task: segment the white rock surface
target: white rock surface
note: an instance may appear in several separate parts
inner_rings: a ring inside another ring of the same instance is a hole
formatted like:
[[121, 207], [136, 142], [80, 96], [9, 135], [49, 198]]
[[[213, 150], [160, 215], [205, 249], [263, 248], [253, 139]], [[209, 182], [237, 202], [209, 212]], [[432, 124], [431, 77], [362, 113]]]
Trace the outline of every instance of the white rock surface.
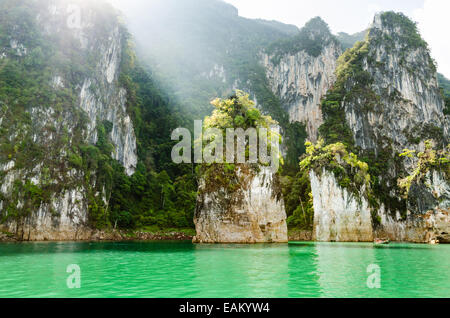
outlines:
[[449, 203], [450, 195], [450, 186], [443, 180], [443, 175], [435, 171], [429, 173], [422, 186], [425, 191], [430, 191], [436, 199], [435, 204], [428, 209], [413, 213], [409, 212], [405, 220], [399, 214], [393, 215], [390, 211], [386, 211], [383, 205], [376, 213], [381, 223], [374, 226], [371, 215], [371, 209], [365, 195], [366, 189], [360, 189], [361, 195], [357, 197], [340, 187], [333, 174], [324, 169], [320, 177], [312, 170], [310, 174], [312, 190], [314, 201], [314, 228], [313, 239], [319, 241], [356, 242], [372, 241], [375, 237], [382, 238], [388, 238], [393, 241], [403, 241], [421, 243], [428, 243], [436, 239], [441, 242], [450, 242], [450, 207]]
[[[361, 197], [358, 197], [339, 186], [333, 174], [324, 169], [319, 177], [314, 171], [310, 171], [311, 186], [313, 195], [314, 215], [314, 226], [313, 239], [318, 241], [353, 242], [366, 242], [373, 241], [373, 230], [371, 216], [371, 212], [367, 200]], [[364, 188], [361, 192], [364, 193]]]
[[241, 187], [236, 193], [231, 193], [223, 188], [219, 191], [208, 191], [205, 181], [201, 181], [197, 202], [197, 208], [194, 220], [197, 232], [194, 242], [201, 243], [261, 243], [288, 242], [285, 208], [279, 185], [278, 176], [273, 174], [269, 167], [262, 167], [260, 172], [255, 175], [247, 172], [238, 171], [236, 175], [241, 179]]
[[323, 122], [321, 106], [321, 100], [332, 86], [336, 79], [335, 73], [337, 61], [342, 51], [339, 45], [332, 41], [329, 45], [325, 46], [321, 54], [316, 57], [310, 55], [303, 50], [293, 55], [288, 54], [282, 57], [278, 64], [272, 63], [272, 57], [264, 53], [262, 62], [266, 69], [266, 73], [275, 96], [279, 96], [285, 109], [288, 111], [291, 122], [300, 122], [305, 124], [310, 141], [317, 141], [318, 131]]
[[[31, 241], [64, 240], [64, 241], [73, 240], [87, 240], [91, 235], [91, 231], [87, 226], [86, 206], [84, 206], [84, 189], [73, 189], [53, 198], [51, 204], [47, 205], [43, 205], [30, 217], [24, 219], [17, 232], [18, 237], [24, 240]], [[9, 232], [15, 233], [19, 225], [15, 222], [10, 222], [0, 227]]]

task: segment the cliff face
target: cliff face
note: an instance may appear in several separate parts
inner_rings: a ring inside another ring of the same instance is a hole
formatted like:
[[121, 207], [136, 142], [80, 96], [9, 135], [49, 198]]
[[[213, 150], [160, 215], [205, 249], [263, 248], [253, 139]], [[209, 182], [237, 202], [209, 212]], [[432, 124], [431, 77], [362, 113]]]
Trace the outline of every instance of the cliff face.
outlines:
[[[404, 194], [398, 183], [401, 178], [414, 173], [417, 168], [418, 158], [403, 159], [398, 155], [408, 148], [419, 153], [425, 151], [426, 141], [430, 140], [437, 149], [445, 149], [449, 140], [449, 118], [443, 114], [444, 102], [437, 81], [436, 69], [426, 44], [420, 37], [414, 23], [403, 15], [388, 12], [377, 15], [365, 41], [358, 43], [338, 60], [336, 85], [324, 102], [325, 125], [321, 129], [329, 143], [345, 140], [350, 148], [368, 163], [373, 185], [372, 200], [379, 203], [369, 202], [367, 193], [368, 189], [359, 189], [361, 194], [357, 199], [357, 210], [349, 206], [346, 210], [353, 214], [351, 224], [338, 231], [341, 240], [366, 240], [371, 237], [358, 233], [355, 238], [345, 228], [372, 228], [374, 236], [385, 236], [397, 241], [428, 242], [438, 238], [445, 242], [449, 225], [449, 206], [446, 193], [449, 183], [444, 164], [429, 171], [424, 181], [419, 180], [413, 185], [407, 199], [402, 198]], [[333, 176], [320, 179], [314, 176], [313, 194], [319, 198], [314, 204], [318, 221], [332, 219], [335, 204], [353, 204], [353, 199], [348, 199], [344, 189], [324, 192], [324, 188], [339, 188], [339, 183]], [[329, 233], [337, 226], [329, 221], [318, 236], [330, 237]], [[360, 209], [364, 215], [372, 215], [371, 223], [360, 223]], [[320, 202], [329, 202], [324, 207]], [[344, 119], [345, 125], [339, 124]]]
[[377, 228], [377, 235], [388, 237], [392, 240], [403, 241], [409, 241], [423, 243], [428, 243], [433, 240], [437, 240], [442, 243], [450, 243], [450, 187], [448, 179], [441, 171], [432, 170], [427, 173], [423, 181], [412, 184], [408, 200], [408, 214], [405, 220], [399, 216], [401, 215], [393, 216], [382, 206], [378, 213], [380, 224]]
[[318, 129], [323, 122], [323, 119], [320, 104], [322, 98], [331, 87], [335, 80], [335, 76], [336, 62], [341, 50], [339, 46], [333, 43], [323, 49], [322, 53], [317, 57], [312, 56], [303, 51], [293, 55], [287, 55], [281, 58], [279, 64], [275, 65], [271, 63], [269, 55], [264, 55], [263, 60], [263, 64], [266, 68], [270, 83], [274, 93], [279, 96], [284, 107], [289, 112], [289, 118], [291, 122], [300, 122], [305, 124], [310, 141], [317, 141]]
[[[419, 36], [412, 36], [410, 21], [399, 19], [395, 14], [378, 14], [369, 32], [367, 55], [362, 61], [363, 69], [371, 78], [370, 88], [376, 97], [376, 102], [367, 108], [368, 100], [364, 96], [344, 103], [347, 122], [353, 133], [355, 144], [362, 149], [372, 151], [379, 155], [388, 150], [396, 157], [405, 148], [423, 152], [425, 140], [432, 139], [438, 147], [446, 147], [449, 139], [449, 118], [443, 114], [444, 103], [437, 81], [436, 68], [425, 43]], [[384, 234], [394, 240], [424, 242], [448, 232], [448, 211], [450, 206], [441, 191], [434, 191], [433, 187], [448, 188], [449, 179], [445, 179], [445, 175], [435, 172], [427, 177], [432, 191], [424, 185], [415, 185], [406, 206], [407, 214], [401, 218], [399, 210], [383, 205], [378, 213], [381, 220], [379, 228], [380, 235]], [[379, 178], [384, 183], [390, 187], [392, 198], [399, 195], [393, 182], [405, 173], [411, 173], [414, 168], [414, 160], [400, 162], [394, 159]], [[435, 197], [439, 197], [442, 202], [438, 203]], [[411, 206], [411, 201], [417, 202]]]
[[[96, 170], [92, 167], [83, 169], [77, 148], [82, 144], [96, 144], [98, 140], [98, 128], [104, 125], [110, 126], [107, 136], [114, 147], [111, 155], [122, 164], [129, 175], [133, 173], [137, 162], [136, 140], [132, 123], [126, 111], [127, 92], [119, 83], [120, 65], [124, 43], [123, 31], [113, 10], [83, 1], [48, 0], [37, 3], [25, 1], [11, 6], [4, 2], [2, 26], [6, 32], [2, 36], [9, 39], [8, 45], [1, 47], [3, 65], [10, 67], [9, 74], [17, 73], [27, 79], [23, 85], [21, 97], [31, 92], [28, 100], [12, 99], [12, 93], [4, 94], [1, 101], [2, 109], [0, 116], [2, 153], [0, 157], [0, 179], [2, 184], [0, 199], [0, 215], [5, 229], [29, 240], [57, 240], [88, 239], [91, 230], [87, 227], [89, 196], [89, 187], [97, 182], [90, 177]], [[91, 194], [101, 196], [106, 200], [106, 192]], [[20, 64], [29, 67], [20, 70]]]
[[[394, 216], [386, 210], [383, 205], [377, 209], [372, 208], [367, 198], [367, 189], [363, 187], [359, 189], [360, 196], [356, 196], [340, 186], [334, 174], [325, 170], [319, 176], [312, 170], [311, 175], [311, 183], [314, 200], [314, 240], [321, 241], [352, 242], [370, 242], [376, 237], [388, 238], [394, 241], [404, 241], [420, 243], [427, 243], [436, 240], [442, 243], [450, 242], [449, 238], [450, 224], [449, 201], [450, 195], [448, 182], [442, 174], [436, 171], [429, 172], [423, 182], [415, 184], [412, 187], [408, 206], [410, 211], [405, 219], [398, 214]], [[377, 221], [375, 225], [372, 213], [376, 216]]]
[[[118, 81], [120, 73], [120, 65], [123, 43], [121, 31], [118, 24], [108, 33], [99, 38], [91, 37], [90, 41], [91, 45], [89, 49], [92, 53], [97, 52], [101, 52], [98, 60], [95, 66], [93, 76], [84, 79], [80, 92], [80, 107], [85, 111], [89, 118], [88, 125], [88, 134], [91, 143], [95, 144], [97, 141], [97, 127], [99, 122], [108, 121], [112, 123], [112, 129], [110, 136], [112, 142], [114, 146], [113, 157], [117, 160], [122, 163], [128, 175], [133, 174], [137, 164], [137, 156], [136, 139], [132, 122], [126, 110], [127, 93], [125, 89], [119, 85]], [[89, 37], [85, 40], [89, 43]]]
[[[427, 138], [431, 138], [441, 143], [448, 142], [449, 133], [448, 118], [443, 115], [444, 103], [437, 80], [436, 68], [427, 48], [420, 36], [412, 35], [410, 21], [396, 21], [396, 14], [378, 14], [369, 32], [366, 49], [368, 53], [361, 62], [363, 70], [371, 80], [369, 88], [375, 96], [372, 101], [362, 94], [344, 102], [346, 117], [348, 123], [353, 133], [356, 146], [360, 147], [364, 150], [373, 150], [381, 152], [388, 143], [393, 152], [402, 152], [404, 148], [416, 149], [423, 148], [423, 141]], [[346, 87], [352, 86], [351, 80]]]
[[[323, 169], [321, 175], [317, 175], [313, 170], [310, 174], [311, 186], [314, 200], [314, 224], [313, 239], [318, 241], [355, 242], [365, 242], [374, 241], [371, 212], [367, 200], [358, 197], [339, 185], [333, 173]], [[366, 192], [363, 187], [361, 194]]]
[[341, 45], [334, 38], [324, 22], [316, 18], [313, 23], [318, 23], [318, 26], [309, 22], [301, 31], [300, 38], [291, 40], [302, 42], [297, 48], [284, 52], [266, 53], [262, 54], [262, 63], [265, 68], [271, 89], [275, 95], [279, 97], [284, 109], [288, 112], [290, 121], [304, 123], [310, 140], [314, 142], [317, 141], [318, 131], [323, 122], [323, 118], [320, 104], [322, 98], [333, 85], [336, 79], [335, 73], [337, 60], [342, 53]]
[[288, 242], [285, 207], [278, 178], [268, 167], [262, 167], [259, 172], [253, 172], [247, 166], [243, 166], [236, 171], [236, 177], [239, 181], [239, 188], [231, 190], [223, 186], [216, 190], [211, 182], [203, 179], [200, 185], [194, 222], [196, 226], [197, 234], [193, 242], [202, 243], [259, 243]]

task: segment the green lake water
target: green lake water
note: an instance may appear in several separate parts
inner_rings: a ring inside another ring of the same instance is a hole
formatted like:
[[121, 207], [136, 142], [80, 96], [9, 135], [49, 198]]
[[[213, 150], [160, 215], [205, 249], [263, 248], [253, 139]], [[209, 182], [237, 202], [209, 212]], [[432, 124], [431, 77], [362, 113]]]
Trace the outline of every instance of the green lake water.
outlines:
[[[368, 243], [298, 243], [267, 245], [194, 245], [189, 242], [123, 242], [117, 243], [0, 243], [0, 297], [185, 297], [189, 298], [208, 297], [228, 298], [317, 297], [450, 297], [450, 245], [434, 245], [394, 244], [378, 247]], [[73, 289], [67, 287], [67, 267], [72, 264], [78, 265], [81, 271], [81, 287]], [[367, 282], [370, 275], [367, 271], [372, 264], [379, 267], [381, 288], [368, 288]]]

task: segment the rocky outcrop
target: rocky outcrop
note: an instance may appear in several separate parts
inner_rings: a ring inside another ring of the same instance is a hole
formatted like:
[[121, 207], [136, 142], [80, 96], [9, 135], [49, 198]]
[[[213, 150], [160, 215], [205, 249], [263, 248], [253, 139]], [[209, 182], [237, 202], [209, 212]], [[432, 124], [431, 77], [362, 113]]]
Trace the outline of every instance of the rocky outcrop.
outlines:
[[60, 240], [64, 241], [79, 240], [87, 240], [91, 238], [92, 230], [86, 227], [87, 221], [87, 208], [84, 204], [84, 193], [83, 189], [67, 191], [53, 197], [50, 204], [44, 204], [39, 207], [38, 211], [18, 222], [14, 221], [5, 223], [2, 229], [15, 234], [16, 239], [30, 241], [35, 241]]
[[[371, 212], [367, 200], [362, 197], [355, 196], [355, 195], [339, 185], [333, 173], [323, 169], [321, 175], [317, 175], [314, 171], [310, 171], [311, 187], [313, 195], [314, 213], [314, 229], [313, 236], [314, 240], [328, 242], [332, 241], [339, 242], [365, 242], [374, 241]], [[365, 194], [365, 189], [361, 189], [361, 194]]]
[[[370, 88], [376, 96], [372, 101], [362, 95], [358, 98], [353, 98], [344, 104], [347, 121], [352, 131], [356, 145], [365, 150], [374, 150], [380, 152], [387, 143], [392, 147], [392, 151], [399, 152], [406, 148], [413, 149], [424, 148], [419, 142], [433, 137], [441, 142], [445, 139], [448, 144], [449, 130], [449, 118], [443, 115], [444, 101], [438, 85], [436, 69], [427, 46], [419, 36], [411, 37], [411, 25], [406, 25], [393, 21], [392, 16], [399, 16], [392, 13], [384, 13], [376, 16], [368, 34], [367, 47], [368, 54], [364, 58], [362, 62], [363, 70], [371, 79]], [[403, 23], [413, 23], [405, 19]], [[350, 88], [352, 83], [347, 83]]]
[[[47, 83], [40, 83], [43, 90], [48, 88], [57, 99], [39, 99], [38, 95], [26, 105], [23, 116], [30, 119], [19, 123], [16, 116], [4, 103], [0, 116], [0, 126], [7, 135], [1, 136], [16, 144], [27, 143], [28, 147], [10, 155], [10, 161], [0, 160], [0, 179], [2, 184], [0, 196], [0, 229], [15, 233], [21, 238], [27, 240], [72, 240], [90, 238], [92, 230], [87, 227], [89, 194], [85, 186], [86, 176], [79, 166], [81, 159], [73, 154], [77, 145], [81, 143], [95, 144], [98, 140], [97, 131], [99, 125], [110, 124], [109, 137], [114, 149], [111, 155], [123, 165], [128, 176], [133, 174], [137, 163], [136, 139], [132, 122], [126, 108], [127, 92], [119, 83], [121, 69], [122, 49], [125, 44], [124, 31], [120, 25], [116, 12], [111, 8], [105, 11], [103, 4], [94, 4], [84, 1], [47, 0], [30, 4], [32, 14], [30, 24], [33, 32], [41, 37], [38, 46], [24, 35], [27, 31], [16, 25], [11, 36], [10, 47], [0, 48], [4, 60], [25, 63], [27, 59], [39, 59], [42, 51], [51, 46], [51, 51], [45, 52], [54, 62], [50, 69], [40, 70], [51, 73]], [[24, 189], [37, 196], [42, 203], [37, 205], [37, 199], [21, 196]], [[34, 158], [25, 152], [32, 150], [46, 155]], [[20, 221], [12, 221], [10, 214], [21, 215]], [[23, 162], [25, 157], [30, 157], [29, 162]], [[90, 180], [91, 186], [95, 186], [95, 181]], [[45, 187], [46, 193], [41, 192]], [[106, 194], [96, 193], [101, 196]]]
[[[449, 118], [443, 114], [444, 102], [437, 80], [436, 68], [425, 43], [418, 35], [414, 36], [414, 25], [405, 17], [391, 12], [377, 15], [369, 31], [366, 49], [368, 53], [362, 61], [363, 71], [372, 79], [368, 90], [375, 94], [371, 102], [369, 95], [360, 94], [347, 102], [343, 102], [347, 121], [353, 133], [355, 144], [363, 150], [372, 151], [378, 156], [388, 151], [395, 157], [405, 149], [413, 149], [418, 152], [423, 151], [425, 140], [430, 139], [439, 147], [448, 146], [449, 134]], [[420, 242], [426, 242], [448, 231], [449, 221], [447, 215], [450, 205], [440, 189], [449, 188], [449, 181], [443, 174], [437, 175], [435, 171], [428, 179], [426, 183], [412, 186], [407, 205], [407, 216], [401, 217], [399, 211], [387, 208], [382, 204], [382, 209], [378, 213], [381, 219], [380, 232], [394, 240]], [[403, 174], [409, 174], [414, 170], [415, 160], [405, 160], [401, 162], [394, 159], [389, 168], [378, 178], [391, 189], [390, 195], [394, 197], [401, 194], [395, 190], [395, 182]], [[436, 189], [430, 191], [425, 184], [432, 184]], [[441, 198], [443, 202], [437, 202], [437, 197]]]
[[[339, 98], [325, 100], [330, 109], [338, 104], [349, 129], [354, 148], [360, 158], [365, 157], [370, 166], [373, 183], [372, 202], [368, 200], [367, 189], [359, 189], [360, 195], [351, 198], [332, 176], [326, 174], [322, 179], [312, 175], [315, 214], [316, 238], [328, 240], [341, 239], [354, 241], [370, 239], [370, 235], [362, 234], [353, 235], [347, 233], [347, 229], [362, 228], [366, 234], [371, 227], [375, 237], [387, 237], [395, 241], [430, 242], [436, 239], [447, 241], [449, 222], [448, 213], [450, 206], [446, 193], [450, 185], [447, 173], [430, 170], [424, 180], [412, 185], [407, 200], [402, 199], [404, 193], [397, 184], [400, 179], [417, 169], [417, 158], [402, 159], [398, 155], [408, 148], [418, 153], [423, 152], [429, 139], [439, 149], [445, 149], [449, 140], [449, 118], [443, 114], [444, 102], [438, 86], [436, 68], [426, 44], [421, 38], [414, 23], [402, 14], [387, 12], [377, 15], [368, 33], [367, 39], [345, 53], [338, 61], [336, 88], [331, 92]], [[327, 124], [326, 129], [333, 130], [332, 121], [337, 121], [331, 110], [326, 114]], [[336, 207], [341, 208], [336, 214]], [[363, 214], [366, 218], [360, 221]]]
[[202, 180], [200, 185], [194, 222], [195, 222], [197, 234], [193, 241], [197, 243], [255, 243], [288, 242], [285, 208], [278, 176], [271, 171], [269, 167], [261, 167], [259, 172], [252, 172], [247, 166], [242, 166], [235, 172], [239, 182], [239, 189], [229, 189], [225, 185], [213, 190], [213, 181]]
[[286, 52], [282, 54], [278, 52], [270, 55], [266, 53], [262, 55], [262, 63], [265, 68], [269, 83], [274, 94], [279, 97], [283, 106], [289, 114], [290, 121], [304, 123], [310, 140], [314, 142], [317, 141], [318, 131], [323, 122], [322, 110], [320, 105], [322, 98], [333, 85], [336, 79], [335, 72], [338, 57], [342, 54], [341, 45], [333, 39], [331, 33], [325, 32], [326, 34], [319, 36], [313, 32], [308, 30], [301, 30], [308, 33], [308, 37], [309, 41], [320, 41], [321, 43], [315, 45], [323, 46], [319, 55], [313, 54], [306, 49], [302, 49], [297, 52]]
[[413, 185], [410, 194], [408, 214], [405, 220], [398, 214], [394, 216], [382, 206], [378, 208], [371, 207], [367, 198], [367, 189], [363, 188], [359, 189], [360, 196], [356, 196], [340, 186], [333, 173], [324, 169], [321, 175], [317, 175], [313, 170], [310, 174], [312, 190], [314, 201], [314, 230], [313, 239], [319, 241], [354, 242], [371, 242], [375, 237], [388, 238], [393, 241], [403, 241], [419, 243], [429, 243], [435, 241], [442, 243], [450, 243], [450, 211], [449, 207], [450, 189], [442, 174], [436, 171], [430, 172], [422, 183]]
[[304, 241], [310, 242], [308, 241], [313, 241], [313, 231], [309, 230], [290, 230], [289, 233], [289, 237], [288, 237], [290, 242], [297, 242]]
[[[80, 11], [83, 18], [79, 28], [71, 28], [73, 41], [89, 54], [98, 56], [92, 66], [94, 72], [82, 80], [82, 85], [79, 91], [79, 104], [88, 116], [88, 137], [94, 145], [97, 141], [97, 126], [104, 121], [112, 122], [112, 129], [110, 136], [115, 149], [112, 155], [117, 160], [122, 163], [128, 175], [133, 174], [137, 164], [137, 153], [136, 140], [133, 125], [126, 109], [127, 98], [125, 89], [118, 84], [124, 39], [118, 21], [111, 22], [111, 29], [100, 37], [91, 30], [96, 26], [96, 13], [92, 7], [81, 6]], [[57, 1], [53, 6], [51, 17], [42, 22], [44, 29], [51, 33], [55, 33], [55, 25], [68, 10], [68, 5], [66, 1]], [[60, 76], [58, 82], [65, 82]]]
[[405, 221], [400, 215], [393, 216], [382, 207], [378, 212], [380, 223], [377, 229], [377, 235], [386, 237], [396, 241], [408, 241], [422, 243], [428, 243], [434, 240], [437, 240], [442, 243], [450, 243], [450, 186], [443, 173], [435, 170], [428, 172], [423, 181], [419, 183], [414, 183], [411, 187], [408, 200], [408, 214]]
[[[137, 164], [137, 154], [136, 139], [132, 122], [126, 110], [127, 92], [119, 83], [120, 69], [123, 48], [126, 44], [123, 30], [118, 19], [118, 13], [109, 8], [94, 4], [88, 4], [82, 1], [68, 1], [64, 0], [50, 1], [43, 1], [42, 11], [36, 13], [37, 25], [44, 35], [48, 37], [55, 37], [60, 40], [64, 39], [77, 49], [77, 54], [85, 59], [79, 62], [90, 66], [92, 72], [86, 72], [84, 76], [76, 81], [61, 76], [58, 69], [54, 69], [55, 76], [53, 81], [55, 89], [61, 89], [65, 87], [77, 86], [76, 90], [79, 96], [79, 106], [88, 115], [87, 132], [89, 141], [94, 145], [97, 141], [97, 125], [105, 121], [112, 122], [112, 129], [110, 137], [115, 149], [112, 156], [122, 163], [128, 175], [133, 174]], [[62, 45], [57, 47], [63, 54], [65, 49]], [[100, 12], [106, 8], [110, 10], [104, 13]]]

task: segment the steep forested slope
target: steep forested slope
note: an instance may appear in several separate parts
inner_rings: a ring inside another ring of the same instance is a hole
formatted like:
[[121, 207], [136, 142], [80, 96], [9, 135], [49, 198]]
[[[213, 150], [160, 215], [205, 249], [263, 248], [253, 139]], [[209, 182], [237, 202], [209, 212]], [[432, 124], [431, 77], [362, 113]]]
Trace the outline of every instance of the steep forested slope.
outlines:
[[0, 217], [7, 230], [16, 233], [21, 239], [69, 239], [90, 237], [90, 228], [103, 228], [117, 226], [129, 228], [156, 224], [163, 226], [191, 226], [196, 187], [193, 178], [185, 176], [180, 167], [171, 164], [170, 153], [173, 144], [170, 140], [170, 132], [182, 124], [176, 107], [170, 105], [168, 97], [162, 94], [150, 75], [136, 61], [128, 33], [119, 22], [118, 13], [108, 5], [78, 1], [5, 1], [0, 2], [0, 166], [1, 174]]

